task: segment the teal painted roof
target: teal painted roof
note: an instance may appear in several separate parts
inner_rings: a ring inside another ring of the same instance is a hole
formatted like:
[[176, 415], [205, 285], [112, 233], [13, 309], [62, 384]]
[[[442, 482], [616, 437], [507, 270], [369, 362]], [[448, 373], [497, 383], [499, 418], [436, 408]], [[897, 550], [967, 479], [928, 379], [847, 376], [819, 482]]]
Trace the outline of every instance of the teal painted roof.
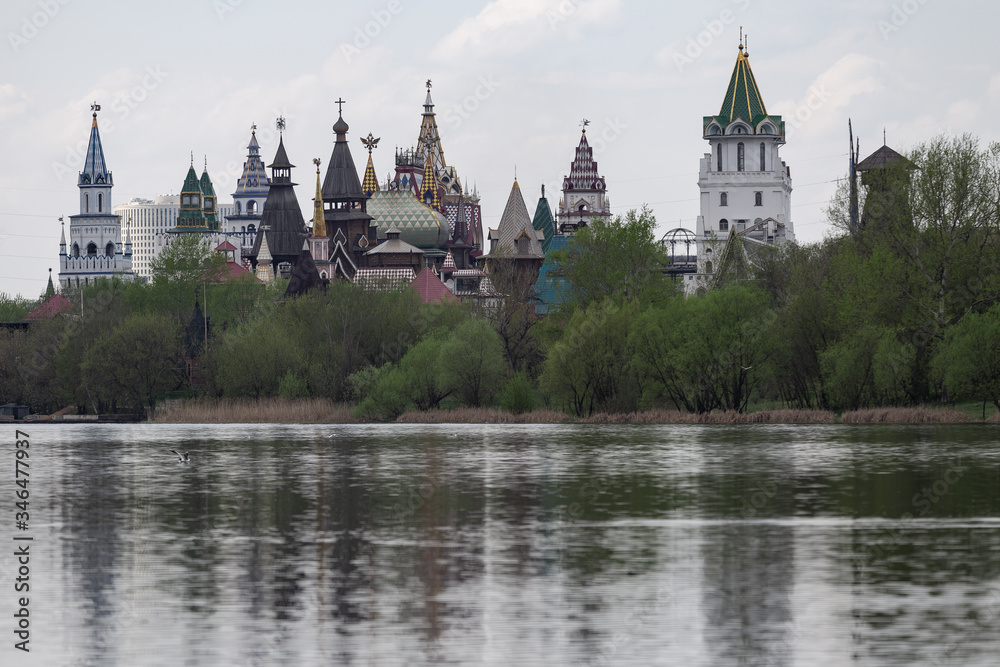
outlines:
[[532, 226], [538, 231], [542, 232], [544, 236], [542, 244], [543, 252], [547, 253], [554, 233], [554, 219], [547, 199], [544, 195], [544, 188], [543, 193], [538, 202], [532, 221]]
[[[536, 315], [545, 315], [554, 307], [566, 301], [569, 293], [569, 285], [561, 275], [557, 275], [555, 271], [556, 267], [554, 262], [547, 249], [547, 255], [541, 267], [535, 286], [536, 301], [535, 306]], [[569, 236], [552, 236], [549, 242], [549, 250], [561, 250], [567, 247], [569, 240]]]
[[449, 226], [446, 218], [417, 199], [410, 190], [403, 191], [375, 191], [367, 202], [367, 212], [379, 227], [378, 234], [380, 238], [385, 238], [390, 228], [395, 226], [400, 233], [400, 239], [423, 250], [438, 248], [442, 247], [449, 237]]

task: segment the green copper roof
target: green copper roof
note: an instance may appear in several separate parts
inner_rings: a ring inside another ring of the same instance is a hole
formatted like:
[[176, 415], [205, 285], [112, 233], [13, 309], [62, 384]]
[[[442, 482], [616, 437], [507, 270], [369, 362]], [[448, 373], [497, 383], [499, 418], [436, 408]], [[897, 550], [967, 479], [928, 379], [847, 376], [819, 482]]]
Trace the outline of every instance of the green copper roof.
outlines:
[[367, 212], [379, 227], [378, 236], [383, 239], [391, 227], [395, 226], [400, 233], [400, 239], [423, 250], [439, 248], [448, 240], [449, 230], [447, 219], [439, 213], [425, 205], [415, 197], [410, 190], [403, 191], [375, 191], [367, 202]]
[[201, 194], [201, 188], [199, 179], [192, 165], [188, 172], [181, 190], [182, 193], [196, 193]]
[[203, 195], [208, 196], [215, 196], [214, 189], [207, 170], [203, 172], [200, 181], [200, 187]]
[[552, 238], [554, 234], [554, 222], [550, 206], [544, 194], [544, 187], [543, 192], [538, 202], [532, 222], [533, 227], [544, 234], [544, 239], [542, 243], [543, 252], [547, 252]]
[[727, 124], [738, 117], [753, 125], [768, 115], [758, 87], [749, 64], [747, 55], [740, 49], [722, 107], [718, 116]]

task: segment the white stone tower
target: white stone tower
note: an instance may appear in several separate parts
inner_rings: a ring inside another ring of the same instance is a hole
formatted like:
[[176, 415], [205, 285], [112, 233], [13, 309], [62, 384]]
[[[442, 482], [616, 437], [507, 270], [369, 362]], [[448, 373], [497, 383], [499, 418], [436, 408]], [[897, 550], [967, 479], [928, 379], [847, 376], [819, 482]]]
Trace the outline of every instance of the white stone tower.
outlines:
[[700, 191], [700, 212], [696, 227], [698, 254], [698, 285], [704, 285], [719, 268], [728, 242], [739, 236], [747, 245], [778, 243], [795, 240], [790, 205], [792, 186], [790, 171], [779, 155], [779, 147], [785, 143], [785, 127], [781, 117], [768, 114], [750, 66], [747, 53], [741, 43], [729, 85], [719, 114], [703, 118], [703, 138], [710, 143], [710, 150], [700, 161], [699, 185]]
[[63, 229], [60, 246], [60, 268], [59, 281], [62, 289], [74, 288], [90, 284], [101, 278], [118, 277], [125, 280], [133, 280], [131, 243], [122, 243], [121, 226], [118, 217], [114, 214], [111, 202], [111, 192], [113, 185], [112, 173], [107, 170], [97, 124], [97, 114], [101, 106], [95, 103], [92, 107], [93, 117], [90, 138], [84, 166], [78, 177], [78, 185], [80, 196], [80, 214], [70, 216], [70, 240], [68, 246]]

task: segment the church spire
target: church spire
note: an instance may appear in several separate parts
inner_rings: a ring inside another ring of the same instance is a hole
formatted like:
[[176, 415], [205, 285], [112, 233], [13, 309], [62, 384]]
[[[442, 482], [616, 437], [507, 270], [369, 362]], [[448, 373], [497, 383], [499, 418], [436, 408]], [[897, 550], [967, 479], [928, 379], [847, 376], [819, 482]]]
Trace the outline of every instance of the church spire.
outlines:
[[420, 196], [424, 204], [436, 209], [440, 209], [441, 203], [434, 172], [431, 153], [429, 151], [426, 155], [424, 172], [421, 185]]
[[101, 110], [101, 106], [95, 102], [92, 106], [92, 126], [84, 166], [79, 176], [79, 185], [112, 185], [112, 176], [106, 166], [97, 121], [97, 113]]
[[741, 40], [739, 45], [737, 58], [728, 88], [718, 116], [727, 124], [738, 117], [754, 126], [768, 114], [752, 71], [749, 64], [748, 55]]
[[316, 166], [316, 189], [314, 199], [313, 230], [313, 237], [322, 238], [327, 236], [323, 208], [323, 202], [321, 184], [320, 170], [321, 158], [314, 158], [313, 162]]
[[374, 137], [370, 132], [366, 138], [361, 138], [361, 141], [368, 150], [368, 160], [362, 184], [362, 192], [369, 197], [379, 189], [372, 158], [372, 151], [376, 148], [380, 138]]

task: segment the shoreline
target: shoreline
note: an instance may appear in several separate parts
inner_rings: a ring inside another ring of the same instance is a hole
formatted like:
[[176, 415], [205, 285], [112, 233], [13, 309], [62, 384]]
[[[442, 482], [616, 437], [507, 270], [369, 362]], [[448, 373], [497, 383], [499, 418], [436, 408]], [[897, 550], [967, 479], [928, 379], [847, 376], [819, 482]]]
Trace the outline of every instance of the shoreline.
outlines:
[[946, 407], [904, 407], [864, 409], [837, 414], [830, 411], [801, 409], [782, 409], [740, 413], [732, 412], [690, 413], [666, 409], [657, 409], [628, 413], [597, 413], [583, 418], [550, 409], [542, 409], [516, 414], [495, 408], [457, 408], [426, 411], [407, 411], [392, 421], [374, 421], [358, 419], [351, 416], [354, 405], [334, 403], [327, 399], [269, 399], [201, 399], [173, 401], [158, 409], [152, 419], [141, 423], [172, 424], [186, 423], [361, 424], [386, 423], [424, 424], [766, 424], [1000, 424], [1000, 415], [995, 414], [984, 420], [957, 409]]

